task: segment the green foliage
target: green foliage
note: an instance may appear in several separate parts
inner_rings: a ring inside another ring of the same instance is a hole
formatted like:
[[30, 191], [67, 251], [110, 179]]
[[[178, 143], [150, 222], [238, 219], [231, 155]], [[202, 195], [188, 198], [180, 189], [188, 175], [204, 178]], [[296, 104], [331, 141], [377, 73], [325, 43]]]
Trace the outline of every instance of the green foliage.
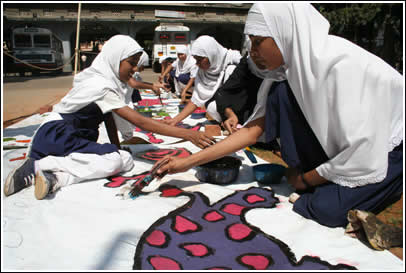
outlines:
[[403, 5], [400, 3], [314, 3], [313, 6], [320, 11], [323, 15], [330, 23], [330, 34], [346, 38], [374, 54], [380, 57], [395, 68], [402, 73], [403, 69]]

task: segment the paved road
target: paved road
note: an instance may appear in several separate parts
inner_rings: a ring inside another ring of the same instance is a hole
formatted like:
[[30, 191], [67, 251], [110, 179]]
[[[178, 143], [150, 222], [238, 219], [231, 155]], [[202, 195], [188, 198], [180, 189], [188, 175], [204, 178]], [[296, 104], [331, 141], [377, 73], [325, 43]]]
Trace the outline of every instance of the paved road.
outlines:
[[[3, 108], [3, 114], [2, 118], [3, 126], [6, 127], [22, 119], [18, 119], [19, 117], [33, 114], [41, 107], [47, 104], [55, 104], [71, 89], [73, 77], [72, 73], [69, 73], [58, 76], [49, 76], [45, 74], [39, 76], [29, 77], [7, 76], [3, 76], [2, 96]], [[146, 82], [156, 82], [159, 74], [153, 72], [151, 68], [147, 68], [141, 75]]]

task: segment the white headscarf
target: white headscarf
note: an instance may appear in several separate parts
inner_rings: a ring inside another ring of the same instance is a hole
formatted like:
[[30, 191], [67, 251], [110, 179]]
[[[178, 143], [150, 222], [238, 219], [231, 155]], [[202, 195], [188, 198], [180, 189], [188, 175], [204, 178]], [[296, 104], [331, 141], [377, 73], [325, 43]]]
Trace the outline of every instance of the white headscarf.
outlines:
[[198, 69], [195, 58], [191, 55], [189, 47], [188, 47], [184, 45], [180, 45], [176, 47], [177, 53], [178, 54], [184, 54], [187, 56], [184, 62], [182, 61], [178, 58], [172, 65], [176, 70], [175, 71], [175, 77], [179, 77], [180, 74], [184, 74], [191, 73], [192, 77], [194, 77]]
[[137, 65], [137, 67], [146, 66], [148, 66], [149, 62], [149, 58], [148, 54], [144, 51], [143, 51], [142, 55], [141, 55]]
[[53, 111], [60, 113], [72, 113], [103, 97], [110, 89], [115, 92], [124, 100], [128, 100], [129, 94], [132, 89], [127, 83], [122, 82], [119, 78], [119, 69], [121, 61], [143, 50], [137, 42], [129, 36], [121, 35], [115, 35], [106, 42], [90, 67], [84, 70], [75, 76], [73, 82], [73, 87], [65, 97], [58, 104], [53, 107]]
[[380, 182], [386, 177], [388, 162], [388, 153], [403, 141], [403, 113], [404, 79], [398, 72], [381, 59], [345, 39], [328, 34], [330, 24], [310, 3], [257, 3], [252, 6], [247, 17], [245, 34], [272, 37], [281, 51], [287, 69], [286, 73], [289, 84], [305, 117], [330, 160], [315, 168], [317, 172], [328, 180], [344, 186], [353, 187]]
[[208, 70], [199, 69], [195, 81], [195, 88], [191, 100], [196, 106], [201, 106], [214, 95], [215, 92], [220, 85], [223, 79], [225, 70], [229, 64], [238, 64], [241, 58], [241, 56], [239, 52], [235, 50], [228, 50], [220, 45], [213, 37], [203, 35], [194, 41], [192, 48], [192, 55], [195, 56], [207, 57], [210, 63], [210, 66]]

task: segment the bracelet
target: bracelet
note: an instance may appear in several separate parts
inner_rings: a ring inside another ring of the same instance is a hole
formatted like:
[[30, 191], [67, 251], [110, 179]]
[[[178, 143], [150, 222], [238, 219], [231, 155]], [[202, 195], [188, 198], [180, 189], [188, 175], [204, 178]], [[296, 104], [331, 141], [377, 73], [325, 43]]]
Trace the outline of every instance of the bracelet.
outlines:
[[302, 171], [300, 175], [303, 183], [306, 187], [307, 188], [311, 188], [312, 187], [309, 183], [304, 177], [304, 173]]

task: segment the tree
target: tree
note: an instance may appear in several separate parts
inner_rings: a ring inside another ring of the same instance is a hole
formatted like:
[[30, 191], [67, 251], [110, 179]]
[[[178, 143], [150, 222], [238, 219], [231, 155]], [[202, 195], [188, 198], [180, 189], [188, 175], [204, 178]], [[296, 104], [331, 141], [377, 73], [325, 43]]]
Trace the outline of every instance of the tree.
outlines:
[[313, 6], [320, 11], [323, 15], [330, 23], [330, 34], [343, 37], [351, 41], [383, 59], [401, 73], [403, 73], [403, 5], [400, 3], [314, 3]]

